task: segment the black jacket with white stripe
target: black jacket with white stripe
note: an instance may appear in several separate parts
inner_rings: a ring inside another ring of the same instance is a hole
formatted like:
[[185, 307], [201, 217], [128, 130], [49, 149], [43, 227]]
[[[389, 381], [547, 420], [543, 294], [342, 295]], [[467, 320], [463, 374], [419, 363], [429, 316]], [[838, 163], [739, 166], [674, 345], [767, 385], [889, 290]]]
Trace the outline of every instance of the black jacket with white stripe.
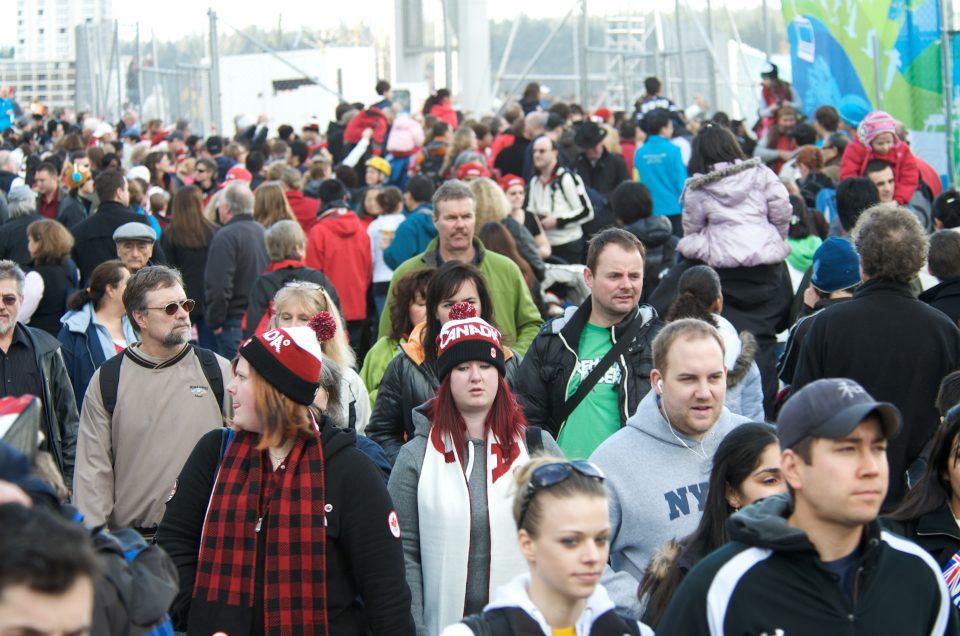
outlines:
[[876, 520], [865, 526], [862, 555], [856, 570], [851, 597], [845, 593], [837, 576], [825, 567], [805, 532], [786, 523], [792, 505], [788, 495], [777, 495], [735, 514], [729, 522], [732, 542], [709, 555], [689, 573], [674, 596], [657, 629], [658, 636], [740, 634], [774, 635], [813, 634], [820, 636], [870, 634], [925, 635], [932, 634], [960, 634], [956, 612], [935, 561], [916, 544], [884, 530]]

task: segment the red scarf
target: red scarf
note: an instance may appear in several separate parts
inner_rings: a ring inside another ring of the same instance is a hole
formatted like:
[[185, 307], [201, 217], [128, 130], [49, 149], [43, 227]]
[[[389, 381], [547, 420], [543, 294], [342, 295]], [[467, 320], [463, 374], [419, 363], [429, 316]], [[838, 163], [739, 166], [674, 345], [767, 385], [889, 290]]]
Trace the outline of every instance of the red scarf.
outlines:
[[266, 635], [327, 634], [326, 593], [324, 466], [318, 433], [309, 438], [300, 436], [279, 470], [271, 473], [267, 451], [257, 451], [258, 435], [238, 430], [222, 461], [208, 509], [201, 542], [194, 597], [215, 603], [245, 607], [252, 607], [255, 596], [258, 532], [266, 532], [263, 602]]

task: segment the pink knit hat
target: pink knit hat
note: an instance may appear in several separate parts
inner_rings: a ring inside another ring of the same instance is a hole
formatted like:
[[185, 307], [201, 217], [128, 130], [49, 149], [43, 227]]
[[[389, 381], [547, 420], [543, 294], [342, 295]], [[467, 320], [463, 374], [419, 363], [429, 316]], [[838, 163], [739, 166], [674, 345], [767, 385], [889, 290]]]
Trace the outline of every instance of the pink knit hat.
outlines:
[[863, 145], [868, 146], [880, 135], [887, 132], [892, 133], [895, 139], [895, 146], [900, 141], [896, 131], [896, 121], [887, 113], [883, 111], [875, 111], [868, 114], [862, 121], [857, 129], [858, 138]]

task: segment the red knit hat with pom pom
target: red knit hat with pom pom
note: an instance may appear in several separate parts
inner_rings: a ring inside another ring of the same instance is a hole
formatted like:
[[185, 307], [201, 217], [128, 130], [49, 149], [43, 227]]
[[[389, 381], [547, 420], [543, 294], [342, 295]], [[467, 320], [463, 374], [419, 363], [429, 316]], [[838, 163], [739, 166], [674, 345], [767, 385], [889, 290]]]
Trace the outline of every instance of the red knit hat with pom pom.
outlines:
[[329, 312], [323, 311], [312, 317], [307, 326], [272, 329], [256, 336], [241, 347], [239, 353], [263, 378], [282, 393], [297, 403], [311, 405], [320, 386], [320, 376], [322, 365], [322, 343], [332, 338], [336, 331], [336, 321]]
[[496, 366], [501, 375], [505, 375], [505, 361], [500, 332], [477, 315], [475, 307], [465, 302], [455, 304], [450, 310], [448, 321], [442, 326], [437, 342], [439, 378], [442, 380], [451, 370], [461, 363], [474, 360], [487, 362]]

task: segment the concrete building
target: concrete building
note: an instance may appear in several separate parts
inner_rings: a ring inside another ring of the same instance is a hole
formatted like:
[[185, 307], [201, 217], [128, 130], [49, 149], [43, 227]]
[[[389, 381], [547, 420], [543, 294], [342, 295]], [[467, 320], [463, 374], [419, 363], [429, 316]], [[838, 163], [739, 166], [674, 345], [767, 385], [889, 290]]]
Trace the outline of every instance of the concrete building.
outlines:
[[17, 39], [15, 44], [14, 57], [18, 60], [72, 60], [75, 53], [75, 27], [88, 21], [99, 22], [112, 20], [112, 0], [17, 0]]

